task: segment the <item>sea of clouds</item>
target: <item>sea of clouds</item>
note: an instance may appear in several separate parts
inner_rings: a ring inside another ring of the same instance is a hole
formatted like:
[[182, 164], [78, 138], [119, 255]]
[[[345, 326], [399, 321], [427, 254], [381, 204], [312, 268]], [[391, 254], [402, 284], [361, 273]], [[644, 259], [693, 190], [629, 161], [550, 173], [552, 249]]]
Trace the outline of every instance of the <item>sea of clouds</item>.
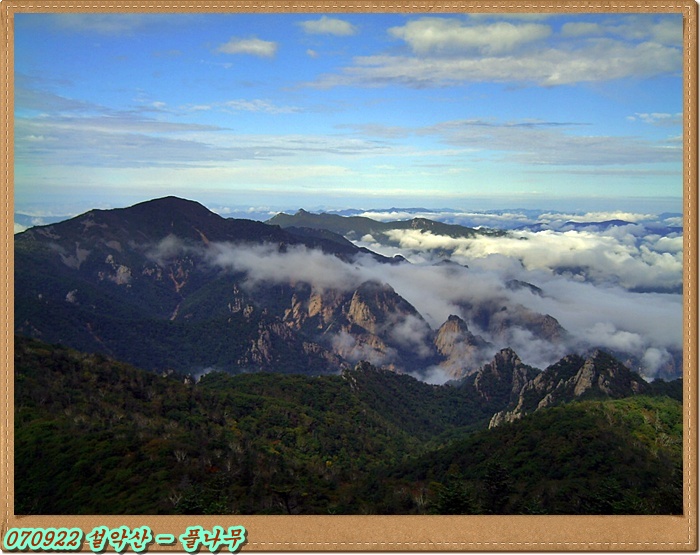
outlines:
[[[383, 264], [366, 255], [356, 257], [351, 263], [306, 247], [292, 247], [281, 253], [276, 246], [217, 244], [209, 248], [210, 263], [247, 273], [249, 286], [262, 282], [292, 283], [305, 281], [321, 291], [330, 289], [350, 291], [369, 279], [386, 283], [416, 308], [428, 326], [410, 321], [395, 321], [394, 338], [420, 349], [430, 341], [430, 330], [436, 330], [453, 313], [465, 318], [471, 331], [493, 344], [492, 350], [511, 346], [527, 364], [543, 368], [569, 353], [600, 347], [636, 358], [642, 373], [648, 379], [680, 372], [678, 361], [683, 348], [683, 238], [677, 215], [660, 222], [650, 215], [616, 213], [533, 217], [521, 214], [519, 229], [513, 229], [513, 214], [508, 215], [511, 230], [504, 236], [478, 236], [474, 238], [456, 238], [411, 230], [390, 230], [382, 237], [365, 236], [354, 243], [387, 256], [403, 255], [408, 262], [400, 264]], [[482, 303], [519, 307], [556, 318], [569, 334], [557, 344], [536, 337], [525, 327], [516, 327], [498, 338], [471, 321], [465, 307]], [[612, 226], [597, 225], [612, 219], [630, 221]], [[531, 284], [537, 288], [508, 286], [515, 280]], [[395, 220], [400, 213], [386, 213], [385, 221]], [[587, 224], [571, 230], [571, 222]], [[379, 213], [366, 213], [379, 220]], [[446, 252], [451, 263], [445, 264]], [[350, 339], [338, 337], [339, 343]]]

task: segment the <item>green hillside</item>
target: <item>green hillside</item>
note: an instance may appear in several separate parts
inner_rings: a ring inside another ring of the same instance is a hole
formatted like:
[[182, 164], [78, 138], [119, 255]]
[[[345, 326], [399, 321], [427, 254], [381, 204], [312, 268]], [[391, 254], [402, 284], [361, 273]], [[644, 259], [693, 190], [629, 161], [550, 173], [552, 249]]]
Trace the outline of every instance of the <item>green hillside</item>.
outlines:
[[198, 382], [175, 374], [157, 375], [109, 359], [15, 337], [15, 505], [17, 514], [404, 514], [480, 512], [489, 513], [675, 513], [681, 510], [681, 403], [666, 397], [641, 396], [613, 401], [587, 401], [544, 410], [492, 430], [483, 429], [487, 405], [470, 398], [465, 387], [433, 386], [364, 365], [335, 376], [209, 373]]
[[394, 491], [408, 488], [428, 492], [428, 511], [440, 514], [682, 514], [682, 404], [668, 397], [639, 396], [617, 400], [576, 402], [539, 411], [520, 420], [494, 429], [481, 431], [438, 451], [431, 452], [394, 468], [382, 478]]

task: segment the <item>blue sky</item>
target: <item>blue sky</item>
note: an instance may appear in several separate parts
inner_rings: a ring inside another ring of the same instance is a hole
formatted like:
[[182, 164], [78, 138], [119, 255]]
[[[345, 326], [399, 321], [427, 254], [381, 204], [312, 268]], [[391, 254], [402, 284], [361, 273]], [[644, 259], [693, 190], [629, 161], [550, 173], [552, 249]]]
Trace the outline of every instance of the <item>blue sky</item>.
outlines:
[[218, 206], [266, 206], [276, 208], [377, 208], [395, 206], [482, 208], [533, 207], [552, 209], [682, 211], [682, 154], [682, 14], [467, 15], [463, 14], [15, 14], [15, 211], [79, 212], [94, 207], [116, 207], [171, 194]]

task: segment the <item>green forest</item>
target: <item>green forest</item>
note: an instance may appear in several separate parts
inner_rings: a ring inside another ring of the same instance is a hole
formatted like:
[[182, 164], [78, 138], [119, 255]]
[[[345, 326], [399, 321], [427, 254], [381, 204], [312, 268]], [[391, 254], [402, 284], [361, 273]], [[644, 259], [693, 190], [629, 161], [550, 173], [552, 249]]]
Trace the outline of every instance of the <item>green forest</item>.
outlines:
[[141, 370], [100, 355], [88, 354], [16, 336], [15, 345], [15, 514], [682, 514], [682, 411], [679, 382], [655, 385], [648, 394], [618, 399], [589, 399], [544, 409], [493, 429], [487, 429], [494, 407], [470, 396], [466, 387], [434, 386], [363, 363], [338, 375], [311, 376], [258, 373], [231, 375], [215, 371], [196, 380], [172, 372], [158, 373]]

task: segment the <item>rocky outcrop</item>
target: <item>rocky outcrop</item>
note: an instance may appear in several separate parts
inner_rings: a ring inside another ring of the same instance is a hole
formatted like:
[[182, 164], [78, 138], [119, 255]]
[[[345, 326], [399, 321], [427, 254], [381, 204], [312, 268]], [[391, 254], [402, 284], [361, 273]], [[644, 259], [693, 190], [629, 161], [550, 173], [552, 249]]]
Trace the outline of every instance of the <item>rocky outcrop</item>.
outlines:
[[471, 383], [477, 395], [485, 401], [503, 406], [507, 406], [517, 400], [518, 395], [522, 388], [538, 374], [538, 370], [524, 364], [512, 349], [507, 348], [498, 352], [492, 361], [479, 369], [472, 377]]
[[435, 336], [434, 343], [438, 353], [446, 359], [439, 364], [451, 378], [458, 379], [468, 375], [472, 369], [476, 369], [482, 362], [483, 350], [491, 345], [482, 338], [471, 333], [466, 322], [458, 316], [450, 315], [447, 320], [438, 330]]
[[495, 414], [491, 420], [490, 427], [494, 427], [505, 422], [516, 420], [531, 412], [573, 400], [591, 398], [621, 398], [646, 392], [649, 388], [648, 384], [639, 376], [610, 355], [599, 349], [586, 358], [576, 355], [567, 356], [523, 384], [514, 402], [510, 407]]
[[519, 333], [525, 332], [530, 334], [533, 339], [545, 341], [551, 343], [560, 343], [566, 338], [567, 332], [553, 316], [536, 312], [522, 305], [512, 303], [504, 299], [490, 299], [467, 305], [462, 305], [464, 316], [468, 318], [484, 331], [488, 332], [493, 339], [505, 344], [510, 344], [515, 330]]

